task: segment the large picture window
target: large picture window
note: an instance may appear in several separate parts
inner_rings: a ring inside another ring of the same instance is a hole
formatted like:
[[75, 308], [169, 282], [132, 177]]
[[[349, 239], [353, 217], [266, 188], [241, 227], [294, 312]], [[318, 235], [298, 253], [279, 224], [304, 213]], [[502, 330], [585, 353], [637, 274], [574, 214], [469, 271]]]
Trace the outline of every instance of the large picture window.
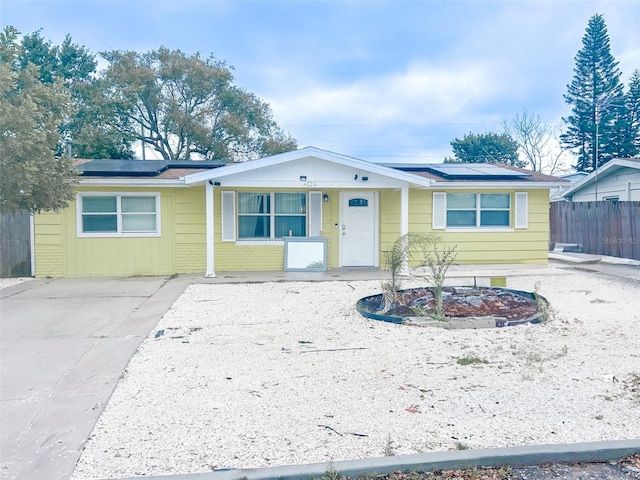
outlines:
[[289, 237], [306, 237], [307, 225], [307, 193], [288, 193], [280, 192], [270, 193], [238, 192], [237, 196], [238, 228], [238, 239], [267, 239]]
[[111, 194], [107, 195], [99, 194], [79, 194], [78, 199], [78, 236], [154, 236], [160, 234], [159, 217], [159, 194]]
[[446, 227], [474, 228], [485, 227], [510, 227], [510, 219], [511, 201], [510, 194], [480, 194], [458, 193], [448, 193], [446, 196]]

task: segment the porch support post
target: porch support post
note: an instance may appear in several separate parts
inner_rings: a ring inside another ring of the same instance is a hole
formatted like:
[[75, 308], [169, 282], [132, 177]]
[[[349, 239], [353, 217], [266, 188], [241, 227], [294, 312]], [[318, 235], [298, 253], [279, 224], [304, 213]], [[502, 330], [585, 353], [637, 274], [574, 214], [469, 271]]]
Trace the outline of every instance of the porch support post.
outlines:
[[206, 190], [206, 206], [205, 210], [206, 220], [206, 268], [205, 277], [216, 277], [214, 265], [214, 213], [214, 185], [210, 181], [205, 184]]
[[[409, 189], [408, 185], [401, 188], [400, 211], [400, 234], [401, 236], [405, 235], [409, 233]], [[409, 275], [409, 269], [408, 262], [405, 260], [402, 266], [401, 271], [401, 275]]]

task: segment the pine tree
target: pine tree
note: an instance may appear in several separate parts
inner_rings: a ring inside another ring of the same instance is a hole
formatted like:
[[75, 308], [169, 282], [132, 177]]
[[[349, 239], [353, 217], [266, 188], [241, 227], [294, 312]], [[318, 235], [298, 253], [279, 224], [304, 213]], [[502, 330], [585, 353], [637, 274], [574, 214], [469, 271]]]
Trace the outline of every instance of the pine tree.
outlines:
[[613, 128], [606, 131], [606, 137], [599, 139], [604, 143], [607, 148], [607, 153], [614, 158], [629, 158], [638, 154], [640, 143], [640, 71], [636, 70], [632, 76], [629, 85], [629, 91], [625, 94], [621, 103], [614, 106], [613, 111], [614, 115], [612, 121]]
[[582, 47], [575, 56], [574, 76], [564, 96], [566, 103], [572, 107], [572, 114], [563, 119], [568, 129], [561, 137], [563, 144], [572, 150], [578, 156], [576, 167], [578, 171], [594, 171], [596, 164], [600, 166], [619, 154], [620, 146], [623, 142], [616, 133], [625, 114], [623, 87], [620, 79], [621, 75], [618, 65], [610, 51], [610, 42], [603, 15], [595, 14], [589, 21], [582, 42]]
[[640, 70], [636, 69], [633, 73], [628, 86], [628, 91], [625, 97], [625, 104], [627, 108], [629, 116], [629, 132], [628, 137], [633, 147], [628, 156], [636, 156], [640, 151]]

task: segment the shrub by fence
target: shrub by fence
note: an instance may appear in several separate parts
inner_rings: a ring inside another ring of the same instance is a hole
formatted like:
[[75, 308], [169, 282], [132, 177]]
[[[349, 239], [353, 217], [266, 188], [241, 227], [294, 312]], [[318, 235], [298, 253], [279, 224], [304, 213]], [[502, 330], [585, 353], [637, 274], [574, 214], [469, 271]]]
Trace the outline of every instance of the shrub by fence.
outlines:
[[30, 218], [28, 211], [13, 211], [6, 213], [0, 213], [0, 277], [22, 277], [31, 275]]
[[596, 201], [592, 202], [555, 202], [550, 205], [550, 239], [552, 243], [571, 243], [578, 244], [584, 253], [600, 255], [605, 255], [640, 260], [640, 201], [628, 202]]

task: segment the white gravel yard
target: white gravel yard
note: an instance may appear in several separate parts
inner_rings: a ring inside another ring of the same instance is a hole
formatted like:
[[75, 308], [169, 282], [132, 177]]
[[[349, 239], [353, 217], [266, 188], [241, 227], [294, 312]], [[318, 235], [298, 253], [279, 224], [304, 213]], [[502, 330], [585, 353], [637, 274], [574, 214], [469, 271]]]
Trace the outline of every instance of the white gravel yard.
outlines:
[[[188, 287], [150, 334], [131, 361], [84, 450], [74, 474], [73, 480], [208, 471], [217, 468], [242, 468], [342, 460], [467, 447], [477, 448], [638, 438], [640, 434], [640, 341], [638, 336], [640, 283], [549, 267], [534, 275], [508, 277], [508, 287], [532, 291], [537, 281], [557, 314], [546, 324], [479, 330], [450, 330], [402, 326], [366, 319], [354, 310], [358, 298], [380, 292], [380, 281], [240, 284], [199, 284]], [[472, 363], [467, 365], [456, 363], [464, 357]]]

